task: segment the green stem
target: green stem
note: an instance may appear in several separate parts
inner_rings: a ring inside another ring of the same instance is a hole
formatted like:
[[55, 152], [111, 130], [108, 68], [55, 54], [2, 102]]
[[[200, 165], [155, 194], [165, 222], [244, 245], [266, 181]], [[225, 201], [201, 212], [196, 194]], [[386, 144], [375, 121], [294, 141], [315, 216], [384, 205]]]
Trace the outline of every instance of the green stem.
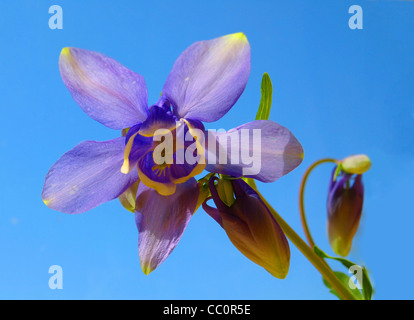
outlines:
[[356, 300], [353, 296], [345, 286], [343, 285], [323, 259], [316, 255], [312, 248], [307, 245], [302, 239], [284, 220], [273, 208], [259, 192], [257, 191], [260, 196], [269, 209], [276, 220], [286, 235], [291, 241], [305, 256], [331, 285], [343, 300]]
[[338, 164], [338, 161], [335, 159], [329, 158], [325, 158], [315, 162], [308, 168], [303, 177], [301, 182], [299, 196], [299, 208], [302, 225], [308, 242], [310, 247], [312, 248], [316, 245], [311, 235], [308, 224], [306, 218], [304, 204], [304, 198], [305, 186], [309, 176], [312, 171], [319, 165], [325, 163], [334, 163]]

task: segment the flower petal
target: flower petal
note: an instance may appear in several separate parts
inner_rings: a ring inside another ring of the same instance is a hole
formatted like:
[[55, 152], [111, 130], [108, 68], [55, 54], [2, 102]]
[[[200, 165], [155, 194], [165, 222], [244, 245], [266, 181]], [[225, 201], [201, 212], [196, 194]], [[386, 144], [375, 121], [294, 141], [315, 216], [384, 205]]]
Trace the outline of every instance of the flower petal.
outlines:
[[199, 189], [196, 180], [193, 178], [185, 183], [178, 185], [175, 194], [168, 196], [162, 196], [152, 189], [147, 187], [143, 184], [139, 185], [136, 203], [136, 222], [139, 232], [139, 243], [138, 243], [141, 266], [144, 273], [148, 274], [157, 268], [171, 253], [178, 243], [190, 219], [196, 208]]
[[123, 151], [125, 144], [125, 138], [121, 137], [116, 139], [104, 142], [86, 141], [81, 143], [71, 150], [63, 155], [51, 168], [46, 177], [42, 194], [42, 198], [46, 205], [51, 208], [66, 213], [81, 213], [89, 210], [105, 202], [116, 198], [138, 179], [138, 175], [135, 169], [128, 174], [124, 174], [120, 171], [123, 161]]
[[163, 89], [163, 94], [173, 105], [176, 115], [182, 118], [211, 122], [218, 120], [234, 105], [244, 90], [250, 73], [250, 47], [246, 37], [243, 33], [235, 33], [211, 40], [196, 42], [184, 51], [176, 61], [168, 77]]
[[153, 139], [150, 137], [145, 137], [140, 135], [139, 132], [142, 124], [138, 124], [130, 128], [126, 135], [125, 140], [126, 143], [124, 151], [124, 162], [120, 172], [127, 174], [134, 169], [139, 159], [143, 156], [148, 152], [149, 152], [153, 145]]
[[141, 136], [150, 137], [154, 137], [155, 133], [160, 134], [169, 132], [176, 128], [177, 123], [177, 119], [172, 115], [171, 111], [166, 111], [165, 108], [154, 105], [149, 109], [149, 113], [148, 117], [145, 122], [143, 122], [141, 126], [139, 131]]
[[144, 121], [148, 115], [147, 104], [147, 91], [145, 82], [142, 76], [126, 68], [116, 61], [102, 54], [96, 52], [75, 48], [64, 48], [61, 53], [59, 61], [59, 67], [63, 81], [74, 99], [87, 114], [92, 118], [113, 129], [123, 129]]
[[[288, 129], [274, 122], [267, 120], [258, 120], [243, 125], [224, 133], [209, 132], [207, 154], [207, 163], [206, 170], [212, 172], [224, 174], [236, 177], [241, 177], [241, 176], [254, 178], [264, 182], [273, 182], [294, 169], [303, 161], [303, 150], [301, 145], [298, 141]], [[220, 159], [220, 153], [222, 153], [224, 159]], [[260, 135], [260, 141], [256, 140]]]

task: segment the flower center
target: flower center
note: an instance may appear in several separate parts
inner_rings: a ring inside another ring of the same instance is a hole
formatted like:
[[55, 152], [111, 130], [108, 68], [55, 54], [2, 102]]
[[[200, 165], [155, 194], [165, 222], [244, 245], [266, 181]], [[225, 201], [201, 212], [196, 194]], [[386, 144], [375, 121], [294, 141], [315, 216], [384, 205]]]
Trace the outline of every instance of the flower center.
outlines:
[[154, 165], [151, 169], [156, 175], [160, 177], [161, 175], [165, 176], [165, 174], [166, 168], [170, 168], [171, 164], [167, 164], [165, 163], [160, 165], [158, 164]]

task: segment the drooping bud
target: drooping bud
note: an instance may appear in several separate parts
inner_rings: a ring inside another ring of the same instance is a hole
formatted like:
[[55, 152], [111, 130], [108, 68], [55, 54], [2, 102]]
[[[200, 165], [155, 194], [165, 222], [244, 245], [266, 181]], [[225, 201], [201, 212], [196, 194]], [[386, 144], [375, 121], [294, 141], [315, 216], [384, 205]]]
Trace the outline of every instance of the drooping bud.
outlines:
[[218, 193], [220, 182], [216, 187], [215, 182], [218, 178], [212, 178], [209, 183], [211, 194], [217, 208], [209, 207], [205, 201], [203, 205], [204, 210], [220, 224], [226, 232], [229, 238], [239, 251], [252, 261], [261, 266], [274, 276], [281, 279], [285, 278], [289, 270], [290, 256], [290, 249], [285, 235], [267, 207], [255, 190], [250, 187], [246, 182], [241, 179], [229, 180], [224, 184], [226, 188], [229, 188], [228, 182], [234, 191], [233, 204], [229, 206], [225, 203], [229, 198], [227, 194], [223, 199], [224, 192]]
[[371, 162], [370, 158], [366, 155], [362, 154], [358, 155], [356, 155], [350, 156], [342, 160], [341, 165], [342, 170], [350, 174], [362, 174], [369, 170], [371, 166]]
[[332, 248], [335, 253], [344, 257], [348, 255], [351, 249], [353, 238], [358, 228], [362, 212], [364, 189], [362, 181], [362, 175], [353, 175], [342, 172], [335, 178], [336, 167], [333, 172], [329, 187], [327, 204], [328, 218], [328, 237]]

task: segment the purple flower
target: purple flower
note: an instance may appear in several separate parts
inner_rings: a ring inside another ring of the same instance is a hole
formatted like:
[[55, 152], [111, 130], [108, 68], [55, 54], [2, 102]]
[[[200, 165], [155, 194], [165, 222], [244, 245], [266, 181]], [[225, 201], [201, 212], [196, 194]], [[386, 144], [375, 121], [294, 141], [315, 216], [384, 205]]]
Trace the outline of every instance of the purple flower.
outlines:
[[335, 178], [336, 167], [332, 175], [329, 186], [327, 205], [328, 217], [328, 237], [332, 248], [335, 253], [344, 257], [348, 255], [351, 249], [353, 238], [358, 228], [362, 212], [363, 204], [364, 187], [362, 181], [362, 174], [354, 175], [343, 172]]
[[[217, 178], [212, 178], [209, 183], [211, 195], [217, 208], [214, 208], [207, 205], [207, 200], [203, 204], [203, 208], [211, 217], [215, 219], [226, 232], [232, 243], [248, 258], [265, 269], [274, 276], [281, 279], [285, 278], [289, 270], [290, 254], [289, 244], [284, 233], [265, 204], [255, 190], [248, 185], [243, 179], [227, 180], [220, 180], [217, 185], [214, 184]], [[228, 185], [224, 187], [220, 187], [224, 184]], [[235, 200], [233, 196], [234, 191]]]
[[[126, 68], [114, 60], [100, 53], [74, 48], [64, 48], [60, 56], [59, 65], [63, 81], [77, 103], [89, 116], [112, 129], [123, 129], [123, 137], [104, 142], [84, 141], [61, 157], [51, 168], [46, 176], [42, 197], [46, 205], [55, 210], [72, 214], [85, 212], [105, 202], [119, 197], [123, 206], [136, 213], [136, 221], [139, 232], [139, 251], [142, 269], [148, 274], [166, 259], [177, 244], [191, 217], [205, 197], [194, 177], [205, 169], [209, 171], [236, 176], [241, 176], [246, 168], [245, 164], [223, 163], [211, 161], [215, 157], [197, 146], [201, 143], [195, 131], [205, 132], [203, 122], [212, 122], [221, 118], [236, 102], [244, 90], [250, 73], [250, 46], [244, 34], [236, 33], [208, 41], [196, 42], [184, 51], [175, 62], [157, 102], [148, 109], [146, 84], [142, 76]], [[287, 129], [271, 121], [254, 121], [223, 133], [215, 134], [209, 147], [215, 146], [220, 150], [225, 150], [230, 155], [233, 145], [227, 147], [219, 140], [227, 134], [242, 136], [244, 129], [261, 129], [260, 170], [247, 176], [266, 182], [274, 181], [292, 170], [301, 163], [303, 156], [302, 146]], [[158, 139], [160, 130], [172, 133], [174, 140], [181, 134], [190, 134], [191, 138], [181, 147], [175, 147], [171, 155], [172, 163], [156, 161], [155, 151], [164, 141]], [[179, 153], [188, 151], [193, 143], [197, 144], [196, 156], [197, 162], [180, 161]], [[240, 145], [240, 154], [251, 152], [251, 144]]]

